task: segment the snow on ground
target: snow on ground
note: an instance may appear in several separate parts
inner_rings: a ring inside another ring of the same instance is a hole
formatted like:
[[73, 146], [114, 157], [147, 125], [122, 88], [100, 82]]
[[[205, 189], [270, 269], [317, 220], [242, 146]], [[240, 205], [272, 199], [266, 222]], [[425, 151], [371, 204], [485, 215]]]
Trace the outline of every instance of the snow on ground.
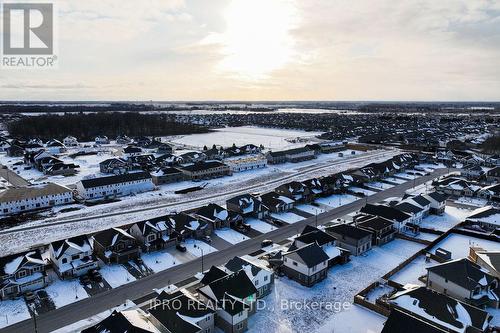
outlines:
[[426, 258], [423, 254], [411, 262], [398, 272], [389, 278], [391, 280], [399, 283], [403, 285], [408, 284], [424, 285], [425, 284], [418, 280], [419, 277], [427, 274], [426, 268], [435, 265], [439, 263], [431, 259], [429, 262], [426, 262]]
[[354, 304], [351, 308], [347, 310], [334, 315], [331, 319], [316, 332], [321, 333], [330, 333], [334, 332], [347, 333], [379, 333], [383, 329], [383, 325], [387, 318], [361, 306]]
[[11, 300], [4, 300], [0, 301], [0, 329], [13, 324], [30, 318], [30, 314], [27, 306], [25, 302], [22, 298]]
[[461, 197], [454, 201], [457, 203], [468, 205], [470, 206], [483, 207], [487, 205], [488, 201], [484, 199], [478, 198], [465, 197]]
[[357, 197], [349, 194], [337, 194], [322, 198], [320, 198], [315, 200], [317, 203], [329, 206], [333, 208], [336, 208], [350, 203], [360, 199], [360, 198]]
[[388, 178], [383, 179], [392, 183], [401, 184], [406, 182], [407, 180], [391, 177], [386, 177]]
[[451, 252], [452, 252], [452, 259], [458, 259], [466, 257], [469, 255], [469, 248], [473, 246], [476, 247], [481, 247], [489, 251], [500, 251], [500, 243], [468, 236], [457, 234], [451, 234], [448, 236], [436, 245], [435, 245], [431, 251], [433, 253], [438, 248], [442, 248]]
[[114, 264], [116, 265], [106, 265], [99, 270], [104, 279], [109, 283], [112, 288], [115, 288], [128, 283], [136, 280], [123, 266]]
[[307, 213], [314, 215], [320, 214], [326, 212], [326, 210], [312, 205], [306, 204], [303, 204], [296, 206], [296, 208]]
[[430, 215], [422, 220], [420, 226], [423, 227], [442, 231], [446, 231], [452, 228], [457, 224], [465, 219], [471, 212], [470, 210], [449, 206], [445, 206], [445, 212], [441, 215]]
[[217, 251], [217, 249], [211, 246], [204, 242], [198, 240], [192, 239], [188, 239], [182, 244], [186, 247], [188, 252], [197, 257], [201, 257], [202, 253], [205, 255]]
[[252, 218], [248, 219], [245, 219], [245, 223], [250, 225], [252, 229], [254, 229], [262, 233], [266, 233], [274, 230], [278, 228], [266, 222], [265, 222], [258, 219]]
[[156, 273], [157, 272], [162, 271], [179, 264], [183, 262], [180, 261], [165, 250], [160, 251], [155, 251], [148, 253], [142, 253], [141, 257], [145, 265], [151, 269]]
[[[302, 332], [306, 331], [313, 332], [332, 332], [332, 322], [347, 328], [345, 330], [339, 329], [334, 332], [349, 332], [349, 326], [356, 330], [352, 332], [367, 333], [371, 328], [375, 333], [380, 331], [374, 328], [375, 322], [382, 323], [383, 319], [376, 321], [369, 315], [366, 322], [357, 323], [347, 319], [352, 315], [345, 308], [346, 313], [337, 313], [338, 303], [352, 303], [354, 295], [371, 283], [378, 279], [400, 263], [424, 247], [423, 245], [399, 239], [395, 240], [381, 247], [375, 247], [363, 256], [353, 257], [349, 263], [331, 268], [326, 279], [311, 288], [305, 287], [285, 277], [276, 277], [274, 289], [270, 295], [264, 298], [265, 308], [257, 312], [250, 320], [249, 326], [252, 332]], [[295, 307], [282, 307], [283, 301], [290, 305], [292, 300], [302, 304], [314, 301], [319, 302], [331, 302], [330, 305], [312, 311], [299, 305]]]
[[89, 297], [85, 290], [80, 283], [79, 279], [63, 280], [57, 279], [49, 284], [49, 286], [45, 288], [45, 290], [51, 298], [55, 304], [56, 308], [59, 308], [66, 305], [80, 300]]
[[274, 218], [278, 219], [289, 224], [292, 224], [300, 221], [304, 219], [304, 217], [298, 215], [290, 212], [286, 212], [282, 213], [271, 213], [270, 215]]
[[394, 185], [389, 184], [381, 182], [373, 182], [365, 184], [365, 186], [380, 190], [388, 189], [394, 187]]
[[409, 180], [413, 180], [413, 179], [418, 177], [419, 176], [412, 175], [405, 173], [398, 173], [394, 175], [397, 177], [398, 177]]
[[361, 193], [365, 195], [365, 196], [369, 196], [374, 194], [377, 192], [371, 191], [366, 189], [353, 186], [349, 187], [348, 189], [351, 191], [355, 193]]
[[439, 235], [429, 233], [421, 232], [417, 235], [412, 237], [414, 237], [418, 239], [426, 240], [431, 242], [435, 240], [435, 239], [439, 237]]
[[215, 234], [219, 237], [232, 244], [236, 244], [238, 243], [249, 239], [250, 238], [230, 228], [225, 228], [221, 229], [216, 229]]
[[[174, 143], [194, 147], [202, 147], [208, 143], [229, 147], [235, 144], [239, 146], [247, 144], [254, 144], [258, 146], [262, 144], [267, 149], [285, 149], [303, 146], [312, 139], [316, 141], [315, 136], [321, 134], [321, 132], [309, 132], [297, 130], [278, 129], [249, 126], [244, 126], [240, 127], [228, 127], [215, 130], [209, 133], [201, 134], [195, 134], [184, 136], [178, 136], [168, 141]], [[304, 138], [301, 140], [296, 140], [299, 138]]]

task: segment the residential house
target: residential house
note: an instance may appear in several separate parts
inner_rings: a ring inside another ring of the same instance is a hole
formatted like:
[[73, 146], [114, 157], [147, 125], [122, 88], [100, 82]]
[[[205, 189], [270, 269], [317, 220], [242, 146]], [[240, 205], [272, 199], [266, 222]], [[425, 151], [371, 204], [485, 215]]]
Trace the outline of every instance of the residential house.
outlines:
[[259, 169], [267, 167], [267, 159], [261, 155], [251, 155], [253, 156], [248, 156], [236, 158], [225, 159], [224, 163], [229, 166], [231, 172], [240, 172]]
[[98, 264], [93, 255], [93, 250], [87, 235], [82, 235], [51, 243], [49, 247], [50, 259], [55, 270], [61, 278], [74, 277], [82, 276], [90, 270], [98, 268]]
[[368, 214], [385, 218], [393, 222], [395, 228], [397, 232], [402, 232], [406, 228], [406, 224], [411, 222], [412, 216], [395, 208], [384, 205], [367, 204], [359, 211], [362, 213]]
[[[154, 326], [149, 315], [148, 315], [142, 310], [138, 308], [133, 308], [118, 312], [114, 309], [110, 316], [98, 323], [81, 331], [81, 333], [155, 333], [164, 333]], [[177, 331], [173, 331], [172, 333], [177, 333]]]
[[46, 286], [48, 282], [46, 271], [47, 262], [42, 257], [40, 250], [35, 250], [7, 256], [0, 258], [0, 299], [7, 299], [16, 297], [26, 292], [42, 288]]
[[187, 180], [189, 178], [182, 171], [176, 168], [172, 167], [164, 167], [152, 172], [151, 171], [152, 180], [155, 185], [160, 185], [179, 182]]
[[124, 144], [129, 144], [133, 142], [133, 140], [127, 136], [125, 135], [119, 135], [116, 139], [116, 143], [121, 145]]
[[407, 201], [403, 201], [393, 206], [393, 208], [394, 208], [400, 211], [409, 215], [410, 219], [406, 221], [407, 224], [410, 223], [415, 226], [420, 224], [424, 215], [424, 209], [415, 203], [413, 204]]
[[351, 225], [345, 224], [340, 224], [332, 226], [326, 228], [325, 231], [337, 239], [337, 245], [348, 250], [353, 254], [357, 256], [362, 254], [371, 249], [372, 245], [372, 233], [360, 228]]
[[473, 305], [479, 307], [487, 306], [488, 307], [499, 308], [499, 279], [468, 259], [467, 258], [450, 261], [427, 268], [427, 287], [436, 291]]
[[181, 154], [179, 157], [182, 159], [183, 163], [195, 163], [204, 161], [208, 158], [207, 157], [204, 153], [198, 152], [186, 152], [188, 153]]
[[446, 204], [447, 196], [441, 193], [435, 191], [427, 194], [423, 194], [423, 197], [427, 199], [430, 203], [430, 207], [429, 212], [432, 214], [440, 215], [444, 213], [445, 208]]
[[310, 225], [306, 225], [302, 232], [299, 236], [295, 237], [293, 242], [288, 251], [296, 249], [308, 244], [315, 243], [319, 245], [328, 256], [329, 260], [328, 262], [330, 267], [336, 264], [343, 264], [349, 261], [350, 252], [345, 249], [337, 247], [337, 242], [335, 238], [328, 233]]
[[24, 148], [21, 146], [16, 144], [12, 144], [6, 148], [7, 156], [12, 157], [19, 157], [23, 156], [24, 152]]
[[207, 157], [207, 159], [212, 160], [223, 160], [226, 156], [227, 154], [225, 150], [221, 147], [213, 147], [213, 148], [205, 150], [203, 152]]
[[129, 145], [124, 148], [123, 149], [123, 154], [127, 157], [136, 156], [142, 154], [142, 149], [139, 147], [131, 145]]
[[154, 186], [151, 175], [146, 172], [135, 172], [131, 173], [123, 174], [118, 175], [85, 179], [79, 181], [76, 186], [79, 194], [84, 200], [92, 200], [109, 199], [153, 190]]
[[500, 279], [500, 251], [488, 251], [482, 248], [478, 247], [470, 247], [468, 259], [485, 269], [492, 275]]
[[297, 202], [310, 202], [314, 200], [315, 195], [308, 186], [304, 183], [296, 181], [292, 181], [292, 182], [281, 185], [275, 188], [275, 192], [279, 194], [287, 197]]
[[69, 188], [53, 183], [47, 183], [43, 184], [39, 184], [19, 187], [8, 188], [0, 192], [0, 216], [3, 216], [23, 213], [36, 210], [49, 208], [60, 205], [68, 204], [74, 202], [73, 193]]
[[178, 333], [208, 333], [215, 332], [215, 311], [195, 298], [187, 290], [180, 290], [173, 293], [169, 294], [164, 291], [155, 299], [154, 304], [149, 310], [151, 323], [161, 332]]
[[97, 136], [95, 139], [95, 143], [99, 145], [105, 144], [109, 144], [110, 142], [110, 141], [107, 136]]
[[407, 333], [411, 332], [420, 333], [448, 333], [451, 332], [447, 329], [442, 329], [428, 322], [402, 311], [395, 309], [393, 309], [390, 314], [382, 329], [381, 333]]
[[487, 181], [491, 183], [500, 183], [500, 166], [497, 166], [487, 171], [486, 176]]
[[477, 197], [485, 199], [491, 201], [500, 202], [500, 183], [497, 183], [483, 187], [479, 190], [477, 192]]
[[59, 154], [65, 152], [67, 149], [65, 145], [61, 142], [58, 140], [54, 139], [47, 141], [46, 145], [45, 145], [48, 151], [53, 154]]
[[166, 143], [160, 143], [156, 151], [157, 154], [172, 154], [174, 150], [174, 148], [170, 145]]
[[169, 216], [161, 216], [150, 219], [130, 224], [127, 228], [127, 232], [135, 238], [141, 246], [143, 252], [148, 252], [165, 248], [176, 245], [177, 243], [177, 236], [176, 238], [170, 221]]
[[191, 237], [196, 238], [200, 238], [211, 235], [214, 229], [214, 225], [210, 223], [203, 219], [198, 219], [193, 215], [182, 212], [173, 215], [169, 215], [170, 225], [172, 225], [179, 240], [184, 240]]
[[274, 282], [274, 275], [273, 271], [269, 269], [259, 262], [257, 261], [252, 262], [246, 259], [236, 256], [229, 261], [223, 266], [229, 273], [233, 273], [237, 272], [241, 270], [245, 271], [248, 277], [253, 284], [257, 291], [256, 298], [261, 298], [266, 296], [271, 293]]
[[467, 217], [466, 221], [473, 222], [477, 225], [481, 226], [483, 229], [494, 230], [500, 226], [500, 209], [490, 206], [485, 206], [475, 210]]
[[393, 240], [395, 236], [396, 231], [395, 231], [393, 222], [389, 220], [382, 217], [370, 215], [357, 215], [354, 219], [358, 228], [368, 231], [372, 234], [372, 245], [380, 246], [389, 242]]
[[295, 202], [294, 200], [286, 196], [278, 194], [277, 192], [272, 191], [259, 196], [259, 198], [263, 205], [268, 208], [271, 212], [275, 213], [279, 213], [288, 211], [293, 209]]
[[63, 141], [64, 146], [70, 147], [74, 147], [79, 145], [78, 141], [75, 137], [71, 136], [68, 136], [64, 138]]
[[237, 333], [246, 331], [248, 326], [248, 317], [256, 311], [257, 290], [252, 282], [244, 270], [240, 270], [234, 273], [226, 275], [203, 286], [198, 289], [199, 297], [203, 303], [212, 305], [211, 307], [216, 310], [217, 315], [215, 321], [215, 325], [226, 333]]
[[492, 317], [486, 311], [457, 300], [448, 296], [426, 288], [422, 286], [412, 286], [396, 293], [389, 298], [388, 302], [391, 308], [396, 309], [437, 327], [449, 332], [489, 332], [488, 327]]
[[461, 169], [460, 174], [468, 179], [472, 180], [476, 180], [481, 178], [485, 173], [485, 172], [481, 166], [477, 165], [470, 165]]
[[156, 160], [154, 155], [150, 154], [145, 154], [147, 155], [132, 155], [127, 158], [127, 161], [131, 164], [132, 164], [134, 169], [142, 170], [145, 171], [149, 171], [155, 168], [156, 165], [155, 160]]
[[132, 165], [125, 160], [120, 158], [111, 158], [103, 161], [99, 163], [100, 172], [106, 174], [124, 174], [132, 170]]
[[210, 203], [209, 204], [201, 207], [197, 209], [193, 212], [193, 216], [199, 220], [203, 220], [212, 224], [213, 225], [213, 229], [217, 229], [227, 227], [238, 224], [242, 222], [242, 217], [238, 214], [233, 211], [228, 210], [216, 204]]
[[178, 169], [185, 174], [188, 179], [197, 180], [210, 179], [222, 177], [226, 176], [231, 175], [231, 171], [229, 166], [225, 164], [218, 161], [208, 161], [204, 162], [199, 162], [191, 164], [179, 166]]
[[290, 162], [294, 163], [313, 159], [316, 158], [314, 150], [312, 150], [306, 147], [296, 148], [282, 151], [268, 152], [266, 155], [269, 164], [278, 164], [283, 163]]
[[290, 278], [305, 286], [310, 287], [326, 278], [328, 271], [330, 258], [318, 244], [314, 242], [288, 251], [283, 254], [283, 264], [280, 269]]
[[182, 163], [183, 161], [181, 157], [170, 154], [164, 154], [156, 158], [155, 163], [157, 166], [161, 167], [165, 167], [176, 166]]
[[269, 215], [269, 209], [256, 197], [249, 194], [243, 194], [238, 196], [231, 198], [226, 201], [226, 205], [227, 209], [235, 212], [239, 214], [244, 217], [254, 217], [258, 219], [264, 218]]
[[107, 229], [94, 234], [91, 239], [94, 252], [102, 261], [108, 264], [111, 263], [124, 263], [139, 257], [140, 253], [140, 245], [136, 238], [129, 234], [128, 232], [121, 228], [116, 227], [116, 228]]

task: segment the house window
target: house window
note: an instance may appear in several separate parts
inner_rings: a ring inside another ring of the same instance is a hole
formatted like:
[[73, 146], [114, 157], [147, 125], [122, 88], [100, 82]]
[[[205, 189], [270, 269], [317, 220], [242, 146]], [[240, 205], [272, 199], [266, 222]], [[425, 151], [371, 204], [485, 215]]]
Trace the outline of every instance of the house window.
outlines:
[[258, 286], [259, 282], [259, 280], [255, 280], [254, 283], [255, 286]]
[[294, 261], [292, 262], [294, 266], [298, 266], [298, 263]]
[[62, 261], [63, 264], [67, 263], [67, 258], [63, 258]]
[[72, 255], [72, 260], [76, 260], [80, 258], [80, 257], [77, 253], [76, 255]]
[[264, 276], [264, 281], [267, 281], [268, 280], [268, 276], [266, 276], [268, 275]]
[[18, 277], [21, 278], [25, 277], [27, 274], [28, 273], [24, 270], [22, 270], [18, 272]]

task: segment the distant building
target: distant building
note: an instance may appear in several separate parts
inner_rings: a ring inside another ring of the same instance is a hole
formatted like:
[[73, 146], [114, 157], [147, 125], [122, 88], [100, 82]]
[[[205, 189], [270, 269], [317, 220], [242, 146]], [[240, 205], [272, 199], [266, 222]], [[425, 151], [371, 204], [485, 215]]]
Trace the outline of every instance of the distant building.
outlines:
[[183, 181], [188, 179], [188, 177], [180, 170], [176, 168], [170, 167], [166, 167], [153, 172], [151, 172], [152, 180], [155, 185], [159, 185], [178, 182]]
[[251, 170], [259, 169], [267, 167], [267, 159], [260, 155], [255, 156], [248, 156], [244, 157], [227, 159], [223, 162], [229, 166], [232, 172], [239, 172]]
[[316, 158], [315, 151], [306, 147], [302, 147], [300, 148], [296, 148], [282, 151], [268, 152], [266, 155], [269, 164], [278, 164], [283, 163], [290, 162], [294, 163], [313, 159]]

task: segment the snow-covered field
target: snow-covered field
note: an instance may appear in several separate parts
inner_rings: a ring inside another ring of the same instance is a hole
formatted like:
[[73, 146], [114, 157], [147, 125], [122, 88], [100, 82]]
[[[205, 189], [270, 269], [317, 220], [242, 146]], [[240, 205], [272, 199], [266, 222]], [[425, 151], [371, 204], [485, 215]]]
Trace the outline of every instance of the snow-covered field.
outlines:
[[349, 190], [355, 193], [361, 193], [365, 195], [365, 196], [369, 196], [374, 194], [377, 192], [371, 191], [366, 189], [353, 186], [352, 186], [348, 188], [350, 189]]
[[430, 252], [434, 252], [437, 248], [442, 248], [451, 252], [453, 259], [458, 259], [463, 258], [468, 256], [470, 247], [481, 247], [489, 251], [500, 251], [500, 242], [496, 242], [487, 240], [480, 239], [458, 234], [451, 234], [437, 244]]
[[250, 218], [245, 220], [245, 223], [250, 224], [251, 228], [256, 230], [262, 233], [266, 233], [274, 230], [278, 228], [266, 222], [254, 218]]
[[470, 210], [458, 208], [450, 206], [446, 206], [445, 211], [442, 215], [430, 215], [422, 220], [420, 226], [423, 227], [442, 231], [446, 231], [452, 228], [457, 224], [465, 219], [471, 212]]
[[320, 214], [326, 212], [326, 210], [322, 208], [307, 204], [303, 204], [296, 206], [296, 208], [302, 211], [313, 215]]
[[170, 268], [183, 262], [176, 258], [166, 251], [162, 250], [163, 251], [155, 251], [148, 253], [142, 253], [141, 257], [147, 267], [151, 268], [155, 273]]
[[282, 213], [271, 213], [270, 215], [274, 218], [278, 219], [286, 223], [291, 224], [298, 222], [304, 219], [304, 217], [298, 215], [291, 212], [286, 212]]
[[115, 288], [128, 283], [136, 280], [123, 266], [114, 264], [116, 265], [106, 265], [99, 270], [104, 279], [109, 283], [112, 288]]
[[61, 307], [88, 297], [87, 293], [80, 283], [78, 279], [64, 280], [57, 279], [49, 284], [49, 286], [45, 288], [46, 291], [54, 302], [56, 308]]
[[[423, 248], [423, 245], [399, 239], [395, 240], [381, 247], [375, 247], [364, 256], [352, 257], [352, 261], [344, 265], [338, 265], [329, 270], [327, 278], [311, 288], [305, 287], [285, 277], [276, 279], [272, 294], [264, 298], [266, 305], [265, 309], [258, 311], [249, 321], [250, 332], [332, 332], [332, 327], [339, 327], [334, 332], [356, 332], [363, 333], [372, 332], [378, 332], [384, 319], [373, 317], [372, 313], [360, 311], [352, 307], [339, 313], [333, 307], [326, 307], [313, 311], [298, 307], [292, 309], [281, 307], [282, 300], [300, 302], [301, 304], [314, 301], [321, 302], [345, 302], [352, 303], [354, 295], [366, 286], [375, 281], [390, 270], [419, 250]], [[366, 321], [354, 322], [351, 318], [350, 311], [356, 311], [352, 314], [358, 318], [366, 318]]]
[[188, 252], [197, 257], [201, 257], [203, 252], [203, 255], [217, 251], [217, 249], [211, 246], [204, 242], [192, 239], [188, 239], [183, 243], [186, 247]]
[[[271, 149], [275, 150], [292, 148], [305, 145], [308, 141], [318, 141], [315, 136], [321, 134], [321, 132], [308, 132], [296, 130], [278, 129], [266, 128], [250, 126], [243, 126], [241, 127], [230, 127], [217, 129], [212, 132], [203, 134], [194, 134], [186, 136], [182, 136], [171, 138], [165, 138], [170, 142], [191, 147], [197, 147], [201, 148], [205, 145], [210, 146], [214, 144], [229, 147], [235, 144], [239, 146], [246, 144], [253, 144], [258, 146], [262, 144], [267, 149]], [[301, 138], [301, 140], [296, 139]]]
[[232, 244], [236, 244], [245, 240], [249, 239], [250, 238], [230, 228], [222, 228], [224, 229], [219, 229], [215, 231], [215, 234], [219, 237]]
[[357, 197], [349, 194], [336, 194], [327, 197], [321, 198], [315, 200], [317, 203], [325, 205], [334, 208], [341, 207], [339, 206], [345, 205], [360, 199], [360, 198]]
[[6, 300], [0, 301], [0, 329], [13, 324], [30, 318], [30, 314], [27, 306], [25, 301], [21, 298], [13, 300]]

